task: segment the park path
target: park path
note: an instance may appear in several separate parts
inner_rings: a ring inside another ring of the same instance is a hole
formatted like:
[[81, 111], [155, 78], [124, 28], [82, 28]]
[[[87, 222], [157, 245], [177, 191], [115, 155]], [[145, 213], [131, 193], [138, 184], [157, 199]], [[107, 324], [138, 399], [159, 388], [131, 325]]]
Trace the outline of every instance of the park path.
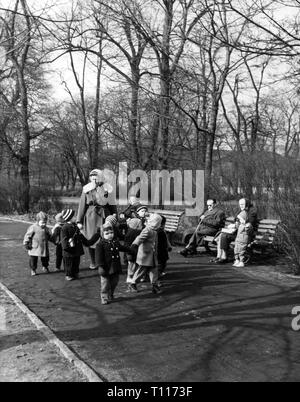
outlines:
[[61, 354], [60, 350], [53, 344], [48, 341], [44, 334], [39, 331], [34, 324], [30, 321], [28, 317], [0, 286], [0, 382], [87, 382], [88, 378]]
[[[125, 276], [121, 276], [116, 301], [108, 306], [101, 306], [99, 298], [99, 281], [97, 273], [87, 269], [88, 260], [82, 259], [81, 280], [66, 283], [62, 273], [41, 274], [33, 278], [29, 276], [27, 255], [22, 246], [22, 239], [28, 225], [2, 220], [0, 224], [0, 280], [54, 331], [56, 335], [72, 349], [96, 371], [102, 379], [110, 382], [121, 381], [127, 382], [138, 381], [193, 381], [300, 381], [300, 333], [292, 330], [291, 326], [293, 306], [300, 305], [300, 285], [286, 286], [277, 281], [271, 282], [252, 277], [229, 266], [217, 266], [208, 263], [208, 257], [200, 256], [195, 258], [185, 259], [176, 253], [172, 253], [162, 295], [152, 295], [146, 284], [138, 294], [126, 293]], [[52, 268], [54, 259], [52, 246]]]

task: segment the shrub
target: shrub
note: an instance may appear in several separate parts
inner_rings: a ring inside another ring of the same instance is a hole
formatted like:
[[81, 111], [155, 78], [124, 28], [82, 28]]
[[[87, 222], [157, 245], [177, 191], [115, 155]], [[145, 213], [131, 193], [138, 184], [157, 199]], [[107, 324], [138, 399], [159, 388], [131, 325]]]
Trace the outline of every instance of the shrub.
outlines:
[[6, 185], [2, 184], [1, 183], [0, 190], [0, 213], [4, 213], [3, 214], [11, 212], [12, 209], [11, 208], [10, 200], [8, 196], [8, 188]]
[[281, 222], [278, 231], [278, 236], [277, 241], [279, 248], [283, 250], [292, 263], [293, 272], [297, 275], [300, 275], [300, 201], [300, 195], [294, 191], [295, 192], [281, 193], [276, 196], [275, 204], [275, 208], [280, 218]]
[[16, 180], [9, 180], [9, 182], [3, 180], [0, 186], [0, 212], [3, 213], [11, 213], [20, 210], [21, 202], [21, 197], [22, 197], [20, 189], [21, 188], [20, 183], [19, 181], [15, 179]]
[[31, 212], [35, 213], [41, 211], [43, 211], [49, 214], [55, 214], [62, 209], [62, 204], [56, 192], [46, 187], [32, 187], [30, 191], [30, 208]]

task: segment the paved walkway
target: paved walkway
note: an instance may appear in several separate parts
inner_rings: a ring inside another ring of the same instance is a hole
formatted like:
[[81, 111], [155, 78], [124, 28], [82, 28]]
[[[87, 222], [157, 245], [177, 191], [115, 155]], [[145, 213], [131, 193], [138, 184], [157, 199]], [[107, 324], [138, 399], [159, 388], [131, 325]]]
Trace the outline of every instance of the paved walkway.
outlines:
[[[33, 278], [29, 276], [27, 255], [22, 246], [22, 240], [27, 224], [1, 221], [0, 226], [0, 280], [12, 291], [54, 331], [58, 337], [69, 346], [106, 381], [175, 381], [300, 381], [300, 333], [291, 330], [292, 308], [300, 303], [300, 282], [285, 283], [257, 278], [248, 270], [241, 272], [229, 266], [217, 266], [208, 263], [208, 258], [203, 256], [186, 259], [172, 252], [168, 273], [164, 282], [163, 295], [152, 295], [145, 284], [138, 294], [126, 293], [125, 276], [121, 277], [116, 301], [108, 306], [101, 306], [99, 298], [99, 281], [97, 273], [88, 269], [88, 260], [82, 259], [81, 280], [67, 283], [62, 273], [41, 274]], [[54, 260], [52, 247], [52, 268]]]
[[86, 382], [87, 378], [62, 356], [58, 348], [51, 344], [43, 335], [5, 292], [1, 287], [0, 289], [0, 382]]

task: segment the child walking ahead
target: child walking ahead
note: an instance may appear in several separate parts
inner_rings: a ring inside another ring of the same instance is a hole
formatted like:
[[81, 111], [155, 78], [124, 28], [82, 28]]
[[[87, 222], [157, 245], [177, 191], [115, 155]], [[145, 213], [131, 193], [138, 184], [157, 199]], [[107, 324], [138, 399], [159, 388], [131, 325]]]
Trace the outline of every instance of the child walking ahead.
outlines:
[[101, 302], [105, 305], [114, 299], [114, 293], [119, 281], [119, 276], [122, 271], [119, 252], [121, 251], [126, 252], [131, 252], [131, 247], [122, 246], [117, 239], [114, 239], [114, 229], [110, 223], [105, 223], [102, 228], [102, 239], [97, 245], [95, 255], [100, 277], [101, 293]]
[[25, 234], [23, 243], [26, 249], [30, 258], [29, 260], [29, 264], [31, 271], [31, 276], [37, 275], [38, 258], [40, 258], [42, 263], [42, 268], [45, 273], [49, 273], [49, 241], [53, 241], [50, 229], [46, 226], [48, 218], [47, 214], [41, 211], [36, 216], [36, 223], [30, 226]]

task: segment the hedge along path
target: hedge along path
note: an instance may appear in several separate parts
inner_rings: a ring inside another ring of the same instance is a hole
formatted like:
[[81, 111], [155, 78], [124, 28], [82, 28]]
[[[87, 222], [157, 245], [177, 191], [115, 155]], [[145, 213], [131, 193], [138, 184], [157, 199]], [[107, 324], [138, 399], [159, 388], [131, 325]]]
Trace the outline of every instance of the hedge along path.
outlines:
[[[15, 304], [28, 318], [34, 325], [44, 336], [48, 342], [56, 346], [61, 354], [83, 374], [87, 378], [89, 382], [104, 382], [104, 380], [89, 366], [82, 360], [64, 343], [60, 340], [58, 338], [50, 328], [39, 318], [13, 293], [0, 281], [0, 286], [1, 290], [5, 292]], [[32, 222], [8, 218], [4, 218], [7, 220], [28, 224], [32, 224]]]

